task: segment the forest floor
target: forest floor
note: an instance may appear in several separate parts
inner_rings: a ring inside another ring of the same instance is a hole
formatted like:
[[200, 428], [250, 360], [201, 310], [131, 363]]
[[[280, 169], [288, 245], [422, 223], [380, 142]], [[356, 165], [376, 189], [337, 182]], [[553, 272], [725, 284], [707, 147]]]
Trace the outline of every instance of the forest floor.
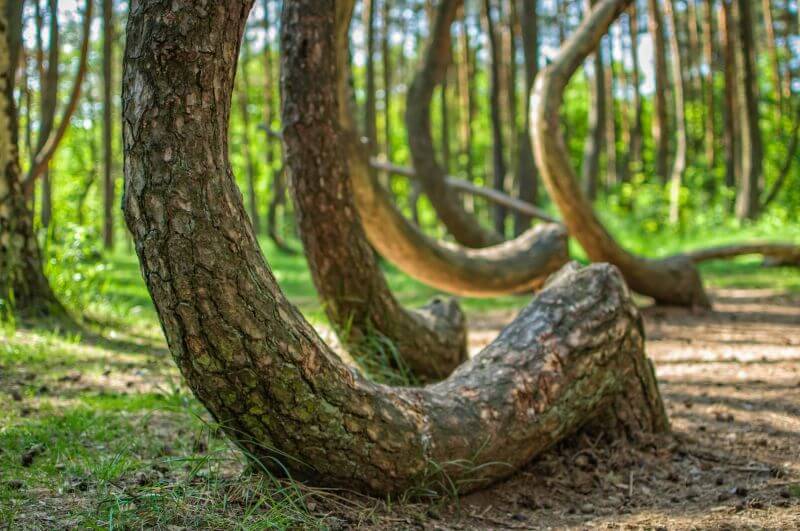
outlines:
[[[244, 528], [285, 527], [473, 529], [588, 528], [800, 528], [800, 273], [789, 269], [763, 270], [750, 260], [703, 270], [714, 298], [714, 311], [702, 312], [644, 307], [648, 353], [655, 360], [659, 383], [672, 423], [673, 434], [632, 446], [581, 437], [553, 450], [505, 482], [473, 495], [443, 497], [428, 503], [367, 498], [340, 491], [321, 490], [254, 472], [218, 431], [181, 381], [165, 346], [133, 258], [117, 259], [110, 272], [113, 307], [89, 307], [86, 312], [97, 333], [65, 334], [41, 328], [0, 331], [0, 523], [0, 528], [18, 529], [91, 528]], [[473, 353], [489, 342], [525, 302], [525, 298], [505, 298], [495, 301], [464, 301], [470, 318], [470, 343]], [[273, 263], [281, 285], [318, 326], [323, 326], [306, 270]], [[415, 303], [431, 294], [390, 272], [390, 281], [405, 303]]]

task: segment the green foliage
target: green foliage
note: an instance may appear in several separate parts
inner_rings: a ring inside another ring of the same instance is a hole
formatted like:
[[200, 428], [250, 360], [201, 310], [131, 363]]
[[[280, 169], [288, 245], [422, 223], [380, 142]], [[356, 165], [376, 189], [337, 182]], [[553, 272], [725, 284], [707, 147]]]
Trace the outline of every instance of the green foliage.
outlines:
[[62, 301], [74, 309], [82, 311], [91, 303], [103, 298], [107, 281], [106, 272], [108, 268], [103, 254], [100, 236], [94, 227], [79, 226], [75, 224], [66, 224], [49, 232], [43, 251], [45, 258], [45, 272], [54, 290]]

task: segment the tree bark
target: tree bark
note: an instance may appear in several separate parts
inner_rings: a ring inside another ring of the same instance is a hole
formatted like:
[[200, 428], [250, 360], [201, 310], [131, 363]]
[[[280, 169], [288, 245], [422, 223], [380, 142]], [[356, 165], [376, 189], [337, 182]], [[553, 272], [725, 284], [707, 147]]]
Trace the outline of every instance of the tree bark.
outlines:
[[[489, 100], [492, 134], [492, 151], [493, 185], [496, 190], [504, 192], [504, 184], [506, 176], [506, 169], [504, 157], [504, 146], [502, 130], [501, 105], [500, 44], [492, 12], [492, 4], [490, 0], [484, 0], [482, 12], [488, 38], [489, 48], [490, 74], [490, 102]], [[493, 211], [493, 223], [495, 231], [502, 236], [505, 232], [505, 224], [507, 211], [502, 205], [495, 205]]]
[[[58, 19], [58, 0], [48, 0], [48, 15], [49, 19], [48, 30], [48, 54], [45, 79], [42, 79], [40, 109], [41, 116], [37, 146], [37, 153], [41, 151], [53, 129], [58, 100], [59, 68], [60, 45], [59, 38], [60, 33]], [[41, 188], [41, 207], [40, 211], [42, 226], [48, 228], [52, 212], [52, 193], [49, 170], [47, 164], [41, 174], [42, 179]]]
[[737, 74], [737, 67], [735, 58], [737, 45], [737, 33], [736, 24], [732, 14], [732, 7], [731, 0], [721, 0], [721, 7], [719, 13], [721, 38], [725, 57], [725, 69], [724, 73], [725, 81], [725, 101], [723, 139], [725, 149], [726, 167], [725, 183], [727, 187], [734, 188], [741, 175], [741, 167], [740, 122], [736, 115], [736, 108], [738, 99]]
[[103, 34], [103, 51], [102, 55], [103, 81], [103, 169], [104, 173], [103, 186], [103, 241], [106, 249], [112, 249], [114, 244], [114, 215], [115, 184], [113, 173], [113, 122], [112, 118], [113, 110], [112, 90], [113, 82], [112, 76], [114, 31], [113, 24], [113, 5], [112, 0], [102, 0]]
[[772, 13], [772, 0], [762, 0], [762, 10], [764, 18], [765, 32], [767, 49], [769, 54], [773, 89], [778, 103], [777, 107], [778, 111], [777, 116], [779, 117], [783, 108], [784, 99], [785, 95], [783, 91], [784, 87], [780, 70], [780, 63], [777, 49], [774, 24]]
[[631, 44], [632, 74], [631, 82], [633, 86], [633, 101], [634, 113], [633, 126], [631, 131], [630, 158], [630, 162], [635, 172], [639, 172], [643, 170], [642, 148], [643, 140], [643, 105], [641, 93], [640, 68], [638, 53], [639, 29], [639, 15], [637, 6], [634, 2], [629, 9], [629, 27]]
[[736, 202], [736, 216], [741, 219], [755, 219], [759, 213], [759, 183], [762, 176], [763, 164], [763, 148], [759, 122], [758, 83], [755, 59], [755, 48], [750, 0], [736, 0], [738, 9], [734, 11], [738, 16], [739, 41], [738, 58], [738, 106], [741, 129], [741, 164], [742, 172]]
[[655, 91], [653, 104], [654, 108], [652, 120], [652, 133], [655, 149], [655, 173], [663, 182], [667, 182], [669, 175], [667, 165], [669, 150], [669, 137], [667, 107], [667, 80], [666, 47], [664, 41], [663, 21], [659, 7], [658, 0], [648, 0], [648, 28], [653, 44], [653, 51], [655, 58], [654, 72], [655, 76]]
[[[273, 120], [273, 110], [275, 106], [275, 89], [273, 79], [272, 43], [268, 36], [272, 27], [270, 19], [270, 10], [271, 0], [263, 0], [262, 7], [264, 13], [263, 28], [267, 37], [264, 44], [264, 121], [266, 129], [267, 139], [265, 154], [267, 171], [271, 179], [271, 187], [266, 216], [267, 234], [279, 250], [287, 254], [294, 254], [298, 252], [288, 244], [281, 234], [279, 226], [279, 220], [286, 204], [286, 184], [285, 180], [280, 139], [270, 134]], [[280, 153], [278, 159], [280, 166], [275, 169], [275, 148], [276, 144]]]
[[[407, 221], [369, 169], [370, 162], [366, 152], [357, 140], [359, 136], [355, 128], [352, 96], [347, 79], [347, 46], [337, 44], [338, 86], [340, 106], [340, 122], [343, 130], [352, 187], [356, 206], [370, 242], [377, 251], [407, 274], [438, 289], [459, 295], [482, 296], [528, 292], [541, 287], [548, 276], [565, 264], [568, 259], [567, 235], [560, 224], [539, 225], [512, 241], [482, 249], [469, 249], [427, 237], [418, 227]], [[352, 0], [337, 3], [337, 32], [338, 44], [346, 42]]]
[[672, 58], [671, 62], [674, 92], [676, 135], [676, 143], [675, 156], [670, 176], [670, 204], [669, 217], [670, 223], [677, 224], [680, 219], [680, 191], [682, 186], [683, 176], [686, 168], [687, 146], [687, 137], [685, 107], [683, 70], [681, 54], [678, 38], [678, 20], [673, 4], [674, 0], [666, 0], [664, 4], [667, 18], [671, 27], [668, 28], [669, 42]]
[[495, 232], [484, 229], [477, 220], [462, 208], [456, 193], [447, 186], [445, 179], [446, 173], [436, 159], [431, 133], [430, 118], [431, 101], [435, 87], [441, 83], [450, 61], [450, 27], [463, 0], [442, 0], [438, 6], [431, 27], [431, 38], [421, 64], [408, 88], [405, 118], [410, 150], [414, 167], [420, 177], [422, 186], [439, 218], [458, 243], [466, 246], [477, 248], [497, 244], [502, 241], [501, 236]]
[[[716, 166], [716, 149], [715, 98], [714, 75], [717, 68], [714, 59], [714, 31], [713, 18], [714, 0], [705, 0], [705, 9], [703, 23], [703, 55], [707, 70], [704, 93], [705, 97], [705, 156], [708, 167], [712, 169]], [[709, 177], [708, 182], [713, 183]]]
[[[344, 365], [283, 295], [258, 249], [226, 159], [225, 138], [237, 49], [250, 3], [226, 0], [201, 13], [192, 2], [136, 3], [129, 18], [124, 91], [126, 173], [125, 216], [134, 235], [143, 272], [176, 362], [187, 382], [231, 438], [270, 470], [319, 483], [386, 495], [415, 488], [444, 489], [450, 480], [464, 493], [504, 477], [600, 415], [617, 421], [613, 433], [659, 432], [669, 429], [651, 366], [644, 355], [641, 322], [621, 280], [612, 267], [603, 265], [566, 272], [510, 325], [493, 344], [442, 383], [422, 388], [392, 388], [371, 383]], [[300, 65], [307, 65], [334, 93], [333, 2], [285, 2], [282, 29], [285, 88], [292, 87]], [[311, 161], [301, 158], [297, 120], [325, 129], [336, 122], [315, 123], [319, 117], [286, 89], [287, 159], [294, 172], [305, 172]], [[321, 157], [337, 140], [327, 135]], [[316, 160], [329, 168], [342, 158], [334, 158]], [[173, 105], [192, 95], [190, 106]], [[160, 119], [166, 113], [185, 122]]]
[[[518, 196], [520, 200], [535, 205], [538, 201], [538, 180], [530, 134], [530, 100], [532, 88], [539, 69], [539, 57], [538, 0], [511, 0], [518, 2], [517, 10], [520, 20], [520, 30], [523, 46], [525, 70], [524, 74], [525, 82], [525, 89], [523, 102], [523, 122], [522, 127], [518, 132], [518, 143], [517, 178], [519, 183]], [[532, 217], [518, 212], [514, 216], [514, 232], [517, 237], [530, 228]]]
[[46, 316], [67, 317], [66, 311], [56, 298], [43, 271], [41, 254], [33, 225], [33, 215], [29, 208], [22, 184], [18, 154], [18, 126], [16, 106], [14, 98], [14, 83], [22, 42], [22, 1], [8, 1], [0, 10], [0, 80], [0, 110], [0, 169], [0, 252], [0, 317], [5, 318], [16, 316], [25, 318]]
[[679, 255], [659, 260], [643, 259], [623, 249], [608, 232], [596, 216], [590, 203], [578, 185], [559, 126], [559, 111], [563, 102], [563, 92], [570, 78], [583, 62], [596, 48], [611, 24], [630, 4], [632, 0], [601, 0], [560, 50], [553, 62], [539, 74], [534, 91], [534, 99], [537, 103], [532, 109], [532, 123], [535, 154], [540, 173], [553, 201], [558, 205], [570, 234], [579, 241], [593, 261], [607, 261], [619, 267], [629, 285], [637, 292], [653, 297], [657, 303], [690, 306], [709, 306], [698, 271], [687, 257]]

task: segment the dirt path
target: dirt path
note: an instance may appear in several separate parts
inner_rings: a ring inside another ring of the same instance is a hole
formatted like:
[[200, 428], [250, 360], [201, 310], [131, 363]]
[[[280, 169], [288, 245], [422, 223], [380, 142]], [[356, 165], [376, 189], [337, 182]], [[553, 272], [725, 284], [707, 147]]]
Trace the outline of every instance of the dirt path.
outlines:
[[[714, 293], [714, 312], [694, 313], [678, 309], [647, 308], [643, 311], [648, 338], [648, 352], [655, 362], [661, 388], [672, 423], [674, 435], [638, 448], [614, 448], [586, 438], [571, 447], [558, 449], [512, 479], [490, 490], [460, 499], [460, 512], [453, 506], [442, 507], [424, 527], [435, 528], [589, 528], [640, 527], [669, 529], [766, 527], [771, 528], [800, 528], [800, 296], [764, 290], [719, 290]], [[473, 349], [481, 349], [512, 316], [506, 312], [475, 317], [471, 324]]]

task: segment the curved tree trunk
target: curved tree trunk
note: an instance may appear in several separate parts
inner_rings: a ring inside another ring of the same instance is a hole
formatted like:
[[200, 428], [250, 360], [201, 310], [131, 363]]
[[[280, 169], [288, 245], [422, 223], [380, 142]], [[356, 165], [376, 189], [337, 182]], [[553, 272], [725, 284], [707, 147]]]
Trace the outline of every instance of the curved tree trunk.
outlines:
[[559, 223], [541, 224], [513, 240], [494, 246], [481, 249], [468, 249], [428, 237], [415, 225], [409, 222], [395, 206], [387, 192], [370, 171], [368, 156], [359, 141], [353, 118], [353, 99], [347, 79], [347, 37], [353, 0], [337, 2], [337, 87], [340, 102], [339, 120], [344, 133], [343, 143], [347, 151], [351, 184], [357, 209], [370, 242], [379, 253], [407, 274], [435, 288], [458, 295], [485, 297], [504, 294], [529, 292], [542, 286], [548, 276], [565, 264], [569, 258], [566, 230]]
[[626, 251], [615, 241], [596, 216], [589, 201], [579, 186], [569, 159], [559, 123], [559, 110], [562, 104], [564, 90], [570, 78], [585, 59], [595, 49], [613, 21], [631, 4], [631, 0], [601, 0], [562, 48], [551, 65], [539, 74], [534, 93], [534, 99], [537, 103], [532, 110], [533, 143], [538, 167], [551, 197], [558, 206], [570, 233], [579, 241], [593, 261], [605, 261], [618, 265], [629, 284], [635, 291], [653, 297], [658, 303], [691, 306], [709, 306], [698, 271], [687, 257], [680, 255], [658, 260], [646, 260]]
[[[465, 319], [456, 301], [435, 299], [429, 306], [417, 312], [407, 312], [394, 300], [364, 233], [353, 202], [346, 157], [342, 157], [339, 117], [340, 113], [336, 69], [332, 69], [331, 91], [321, 90], [324, 80], [313, 58], [297, 59], [294, 69], [282, 69], [283, 141], [287, 154], [295, 153], [306, 161], [337, 161], [331, 164], [287, 164], [300, 232], [313, 278], [328, 317], [344, 343], [356, 352], [368, 354], [379, 343], [392, 342], [399, 355], [416, 374], [429, 378], [445, 377], [466, 358]], [[301, 114], [294, 111], [299, 108], [306, 109]]]
[[33, 225], [33, 215], [28, 206], [22, 182], [18, 157], [18, 127], [16, 107], [14, 97], [14, 77], [21, 47], [22, 2], [7, 2], [0, 10], [0, 98], [0, 181], [0, 318], [15, 315], [26, 317], [50, 316], [67, 317], [66, 311], [56, 298], [43, 271], [41, 256]]
[[437, 161], [431, 131], [430, 114], [431, 102], [435, 87], [442, 82], [451, 58], [451, 42], [450, 29], [463, 0], [442, 0], [438, 5], [435, 16], [431, 24], [431, 38], [421, 65], [408, 89], [405, 117], [411, 157], [424, 191], [427, 195], [439, 218], [458, 243], [469, 247], [478, 248], [501, 243], [501, 236], [482, 227], [475, 218], [463, 209], [456, 193], [445, 182], [446, 171]]
[[[651, 366], [643, 353], [641, 321], [617, 272], [606, 264], [567, 272], [529, 306], [489, 347], [443, 382], [429, 387], [399, 389], [372, 384], [344, 366], [284, 296], [259, 251], [227, 159], [226, 134], [238, 46], [251, 2], [228, 0], [198, 8], [193, 2], [179, 0], [169, 3], [134, 3], [129, 20], [124, 82], [125, 210], [146, 280], [176, 362], [194, 392], [236, 442], [271, 470], [291, 472], [294, 477], [376, 493], [402, 492], [415, 487], [441, 490], [454, 483], [462, 493], [503, 477], [598, 416], [619, 420], [615, 431], [658, 432], [668, 428]], [[318, 115], [307, 103], [335, 98], [331, 1], [285, 2], [282, 31], [288, 163], [298, 176], [307, 171], [309, 148], [322, 158], [313, 163], [337, 169], [336, 135], [323, 137], [324, 146], [316, 147], [300, 141], [308, 131], [298, 122], [331, 131], [336, 121], [329, 111]], [[307, 94], [311, 75], [321, 94]]]

